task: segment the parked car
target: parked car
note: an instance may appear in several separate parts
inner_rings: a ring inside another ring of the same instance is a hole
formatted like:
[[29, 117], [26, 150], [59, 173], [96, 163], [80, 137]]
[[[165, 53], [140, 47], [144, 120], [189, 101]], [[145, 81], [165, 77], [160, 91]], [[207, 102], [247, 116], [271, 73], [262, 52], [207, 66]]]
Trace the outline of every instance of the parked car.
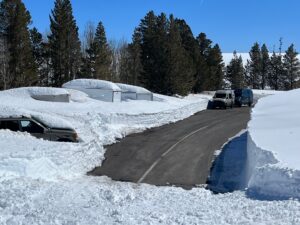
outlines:
[[247, 106], [251, 107], [253, 103], [253, 91], [250, 89], [237, 89], [234, 91], [235, 95], [235, 105], [239, 106], [240, 108], [243, 105], [249, 105]]
[[61, 128], [51, 128], [35, 118], [23, 117], [10, 117], [8, 118], [0, 118], [0, 129], [7, 129], [12, 131], [27, 132], [31, 134], [33, 136], [47, 140], [53, 141], [68, 142], [78, 142], [78, 136], [75, 130], [71, 129]]
[[212, 105], [213, 108], [222, 108], [227, 109], [225, 108], [230, 107], [232, 108], [234, 104], [234, 98], [235, 100], [234, 92], [231, 90], [217, 90], [213, 98]]

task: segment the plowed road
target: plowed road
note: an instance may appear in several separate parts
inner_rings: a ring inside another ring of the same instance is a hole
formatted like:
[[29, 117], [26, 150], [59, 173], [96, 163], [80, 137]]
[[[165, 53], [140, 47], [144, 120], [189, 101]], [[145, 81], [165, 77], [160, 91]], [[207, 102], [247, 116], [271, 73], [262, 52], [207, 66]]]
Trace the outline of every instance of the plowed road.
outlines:
[[90, 175], [105, 175], [119, 181], [128, 181], [138, 183], [147, 183], [157, 185], [173, 185], [188, 188], [201, 184], [205, 184], [212, 164], [213, 157], [215, 150], [219, 150], [228, 139], [247, 127], [247, 123], [250, 118], [250, 108], [244, 107], [224, 110], [206, 110], [198, 113], [184, 120], [156, 128], [150, 129], [142, 133], [130, 135], [123, 139], [119, 142], [110, 146], [106, 146], [107, 150], [104, 158], [106, 158], [101, 167], [96, 168], [88, 174]]

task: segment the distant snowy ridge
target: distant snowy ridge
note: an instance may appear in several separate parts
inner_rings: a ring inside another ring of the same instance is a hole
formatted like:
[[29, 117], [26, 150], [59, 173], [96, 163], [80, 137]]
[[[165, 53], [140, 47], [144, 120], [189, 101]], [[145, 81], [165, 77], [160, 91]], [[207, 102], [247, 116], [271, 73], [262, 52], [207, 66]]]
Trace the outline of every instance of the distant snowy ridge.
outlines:
[[[233, 53], [222, 53], [224, 63], [226, 64], [224, 65], [228, 65], [233, 58]], [[241, 56], [243, 60], [243, 64], [246, 65], [248, 59], [249, 60], [250, 60], [250, 56], [249, 53], [237, 53], [238, 58], [240, 56]], [[300, 60], [300, 55], [298, 55], [298, 59]], [[269, 54], [271, 58], [272, 53], [269, 53]], [[281, 54], [284, 55], [284, 53]]]

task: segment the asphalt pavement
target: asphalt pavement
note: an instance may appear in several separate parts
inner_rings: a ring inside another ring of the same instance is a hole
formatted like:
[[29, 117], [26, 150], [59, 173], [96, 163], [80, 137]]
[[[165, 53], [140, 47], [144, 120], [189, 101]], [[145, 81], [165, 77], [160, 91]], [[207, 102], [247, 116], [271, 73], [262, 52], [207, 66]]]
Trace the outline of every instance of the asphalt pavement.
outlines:
[[118, 181], [126, 181], [138, 183], [145, 183], [157, 185], [172, 185], [190, 188], [198, 185], [205, 184], [214, 158], [214, 152], [222, 148], [223, 144], [227, 142], [229, 138], [234, 136], [243, 129], [245, 129], [250, 118], [250, 108], [246, 107], [223, 110], [208, 110], [202, 111], [184, 120], [178, 122], [147, 130], [143, 133], [133, 134], [126, 137], [119, 142], [110, 146], [106, 146], [107, 150], [105, 155], [105, 159], [101, 167], [97, 167], [87, 174], [100, 176], [104, 175]]

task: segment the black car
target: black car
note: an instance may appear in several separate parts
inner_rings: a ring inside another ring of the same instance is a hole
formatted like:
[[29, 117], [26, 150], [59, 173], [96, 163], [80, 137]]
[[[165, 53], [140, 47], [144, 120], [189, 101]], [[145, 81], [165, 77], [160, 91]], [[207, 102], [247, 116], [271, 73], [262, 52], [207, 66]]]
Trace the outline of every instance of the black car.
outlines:
[[75, 130], [71, 129], [61, 128], [51, 128], [35, 118], [23, 117], [10, 117], [8, 118], [0, 118], [0, 129], [7, 129], [12, 131], [27, 132], [31, 134], [33, 136], [47, 140], [53, 141], [68, 142], [78, 142], [78, 136]]

